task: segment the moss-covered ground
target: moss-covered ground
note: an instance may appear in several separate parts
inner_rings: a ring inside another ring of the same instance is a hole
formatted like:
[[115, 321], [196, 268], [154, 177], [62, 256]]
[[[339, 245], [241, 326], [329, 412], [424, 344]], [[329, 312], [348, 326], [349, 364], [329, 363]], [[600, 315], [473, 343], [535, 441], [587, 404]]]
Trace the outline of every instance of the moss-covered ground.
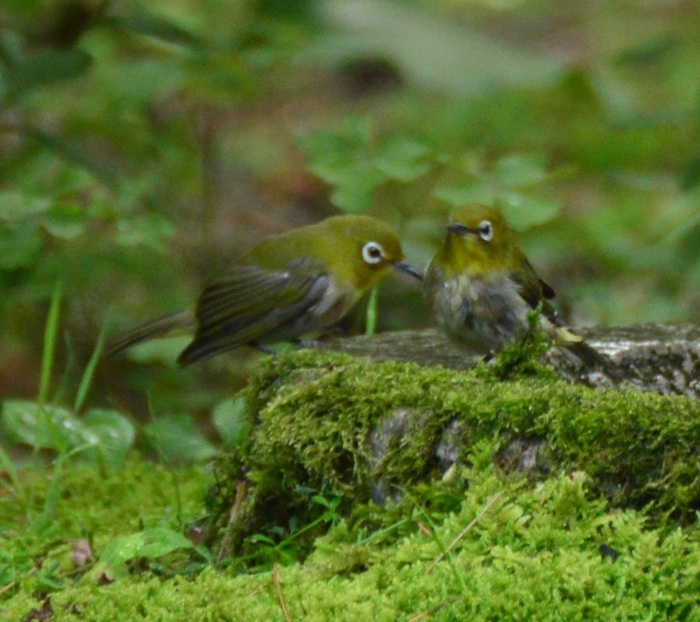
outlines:
[[[700, 405], [692, 400], [617, 390], [594, 390], [561, 382], [545, 369], [531, 368], [500, 381], [488, 368], [459, 373], [407, 364], [374, 364], [342, 355], [301, 352], [269, 359], [259, 369], [246, 392], [249, 416], [255, 421], [246, 444], [216, 461], [214, 478], [201, 468], [162, 468], [134, 457], [116, 474], [71, 464], [49, 477], [35, 470], [21, 474], [24, 500], [9, 488], [0, 498], [0, 575], [8, 584], [0, 594], [0, 620], [285, 620], [319, 620], [608, 620], [700, 620], [700, 543], [696, 515], [700, 502], [700, 473], [697, 450], [700, 433]], [[193, 550], [178, 550], [146, 559], [129, 559], [119, 572], [100, 563], [79, 568], [71, 558], [71, 542], [87, 537], [97, 558], [118, 538], [160, 526], [192, 536], [191, 524], [208, 511], [212, 561], [225, 541], [227, 558], [218, 566]], [[242, 481], [246, 492], [232, 516], [233, 495]]]

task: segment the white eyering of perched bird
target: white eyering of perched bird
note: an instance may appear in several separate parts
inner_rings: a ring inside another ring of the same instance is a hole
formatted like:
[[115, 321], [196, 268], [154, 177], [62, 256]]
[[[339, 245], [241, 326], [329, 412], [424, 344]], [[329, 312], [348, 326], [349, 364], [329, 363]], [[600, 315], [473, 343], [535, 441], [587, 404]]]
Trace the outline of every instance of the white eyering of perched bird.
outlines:
[[471, 204], [456, 209], [450, 218], [444, 243], [427, 266], [423, 285], [424, 297], [431, 308], [437, 324], [455, 341], [478, 353], [491, 356], [528, 329], [527, 313], [541, 306], [540, 325], [555, 346], [566, 348], [582, 361], [586, 367], [600, 367], [613, 378], [619, 377], [619, 372], [612, 361], [584, 342], [583, 338], [564, 325], [549, 302], [555, 295], [553, 288], [539, 278], [524, 254], [517, 246], [512, 232], [502, 214], [494, 208], [478, 204]]

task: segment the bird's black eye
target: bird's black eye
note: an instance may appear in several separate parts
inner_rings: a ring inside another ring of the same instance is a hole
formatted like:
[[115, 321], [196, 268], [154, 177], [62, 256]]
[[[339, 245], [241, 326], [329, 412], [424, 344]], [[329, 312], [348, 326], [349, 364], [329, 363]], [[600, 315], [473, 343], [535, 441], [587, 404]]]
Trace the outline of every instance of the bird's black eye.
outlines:
[[494, 235], [494, 231], [492, 223], [488, 220], [484, 220], [479, 223], [478, 228], [478, 232], [479, 236], [483, 241], [488, 242], [492, 240]]
[[364, 245], [362, 252], [362, 258], [367, 264], [374, 265], [379, 263], [383, 260], [384, 256], [384, 251], [382, 247], [378, 243], [374, 242], [369, 242]]

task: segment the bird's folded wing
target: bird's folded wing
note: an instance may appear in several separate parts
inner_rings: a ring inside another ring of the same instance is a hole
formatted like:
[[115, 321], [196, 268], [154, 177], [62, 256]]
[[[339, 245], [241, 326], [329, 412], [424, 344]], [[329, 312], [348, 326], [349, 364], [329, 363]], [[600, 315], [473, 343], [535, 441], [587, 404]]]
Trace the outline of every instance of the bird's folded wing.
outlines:
[[537, 276], [536, 272], [524, 255], [521, 256], [521, 270], [513, 273], [511, 277], [518, 286], [521, 297], [523, 298], [532, 309], [536, 309], [542, 303], [542, 311], [543, 315], [555, 323], [559, 323], [556, 311], [548, 301], [555, 297], [555, 292], [553, 288]]
[[253, 265], [237, 266], [205, 287], [198, 301], [196, 310], [197, 330], [194, 340], [182, 354], [179, 360], [183, 364], [191, 363], [247, 343], [254, 343], [269, 334], [292, 324], [321, 299], [328, 286], [328, 278], [319, 267], [307, 259], [289, 264], [286, 270], [272, 270]]

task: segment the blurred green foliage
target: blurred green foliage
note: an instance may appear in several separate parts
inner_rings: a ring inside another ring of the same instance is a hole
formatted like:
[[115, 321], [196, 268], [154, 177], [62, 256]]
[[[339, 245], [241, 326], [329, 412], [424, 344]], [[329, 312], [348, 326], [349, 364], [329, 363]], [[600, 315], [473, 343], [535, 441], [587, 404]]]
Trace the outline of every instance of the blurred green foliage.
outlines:
[[[320, 219], [338, 210], [369, 212], [399, 227], [411, 262], [425, 264], [439, 243], [449, 207], [471, 199], [499, 204], [519, 232], [532, 262], [559, 293], [561, 310], [574, 324], [695, 321], [700, 303], [700, 9], [693, 1], [632, 3], [588, 2], [573, 7], [551, 0], [405, 0], [210, 0], [196, 3], [186, 0], [6, 0], [0, 18], [0, 293], [0, 398], [33, 399], [40, 380], [43, 323], [56, 282], [63, 282], [65, 305], [54, 370], [65, 393], [76, 388], [105, 321], [111, 334], [192, 303], [202, 282], [262, 236]], [[209, 419], [212, 408], [245, 380], [250, 356], [236, 353], [183, 372], [161, 363], [174, 357], [168, 346], [97, 365], [90, 399], [94, 404], [154, 417], [144, 440], [157, 447], [177, 446], [167, 437], [188, 415]], [[426, 324], [419, 293], [398, 280], [383, 285], [379, 300], [379, 329]], [[233, 441], [241, 432], [218, 418], [207, 434]], [[196, 457], [210, 455], [208, 439], [196, 437]], [[171, 458], [180, 459], [189, 451], [182, 445]]]
[[[30, 586], [30, 593], [60, 591], [70, 576], [59, 564], [72, 538], [96, 536], [97, 567], [113, 578], [142, 567], [155, 573], [196, 572], [212, 562], [211, 553], [182, 529], [193, 522], [205, 487], [203, 473], [182, 478], [160, 465], [125, 459], [136, 446], [166, 464], [208, 460], [221, 446], [232, 449], [246, 442], [252, 425], [236, 392], [261, 353], [241, 350], [181, 371], [172, 364], [185, 342], [179, 337], [146, 345], [117, 360], [99, 360], [104, 337], [191, 304], [204, 280], [226, 268], [227, 261], [263, 237], [341, 211], [368, 212], [397, 226], [412, 264], [425, 264], [440, 242], [447, 214], [454, 205], [474, 200], [497, 204], [512, 222], [534, 266], [559, 292], [559, 308], [572, 323], [696, 322], [700, 296], [700, 5], [692, 0], [564, 3], [546, 0], [3, 0], [0, 12], [0, 503], [5, 519], [1, 531], [15, 546], [0, 554], [0, 584]], [[258, 533], [255, 560], [263, 564], [296, 558], [299, 535], [337, 522], [340, 499], [329, 491], [299, 490], [318, 518], [286, 526], [280, 542]], [[429, 321], [418, 291], [401, 279], [387, 279], [377, 297], [378, 330], [423, 325]], [[494, 486], [491, 453], [483, 463]], [[53, 459], [50, 478], [40, 466]]]

